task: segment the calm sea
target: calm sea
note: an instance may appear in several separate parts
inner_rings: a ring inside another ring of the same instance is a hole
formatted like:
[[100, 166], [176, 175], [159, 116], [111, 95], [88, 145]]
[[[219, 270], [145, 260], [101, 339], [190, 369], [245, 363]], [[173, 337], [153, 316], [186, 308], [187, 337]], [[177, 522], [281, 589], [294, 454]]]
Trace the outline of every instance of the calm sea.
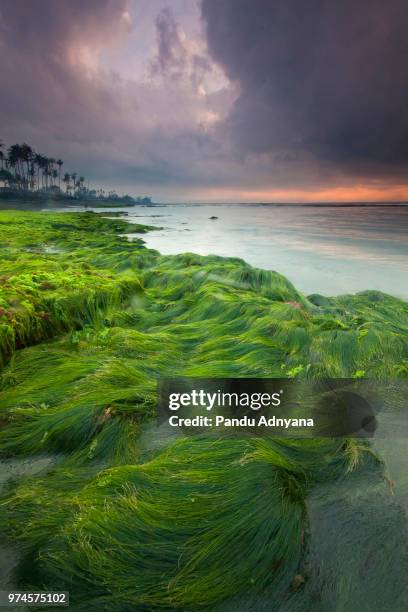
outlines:
[[331, 296], [374, 288], [408, 300], [408, 206], [318, 206], [224, 205], [207, 205], [171, 204], [129, 209], [129, 220], [156, 225], [164, 228], [147, 234], [144, 238], [148, 246], [167, 254], [190, 252], [241, 257], [254, 266], [277, 271], [287, 276], [297, 288], [307, 294], [316, 292]]

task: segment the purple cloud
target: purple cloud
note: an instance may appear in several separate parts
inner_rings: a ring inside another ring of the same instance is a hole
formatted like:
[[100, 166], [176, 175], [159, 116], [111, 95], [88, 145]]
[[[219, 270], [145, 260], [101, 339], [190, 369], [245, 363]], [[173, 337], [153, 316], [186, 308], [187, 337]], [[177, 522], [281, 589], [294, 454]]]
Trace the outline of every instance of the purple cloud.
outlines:
[[240, 83], [241, 93], [228, 117], [225, 130], [245, 152], [305, 154], [324, 162], [332, 162], [351, 171], [364, 168], [371, 173], [405, 171], [408, 161], [408, 76], [405, 68], [408, 58], [408, 39], [406, 33], [408, 6], [401, 0], [347, 0], [337, 3], [321, 0], [203, 0], [202, 11], [206, 23], [209, 48], [215, 59], [222, 64], [231, 80]]
[[321, 0], [203, 0], [202, 4], [177, 0], [54, 0], [3, 0], [0, 5], [0, 58], [2, 137], [7, 143], [27, 141], [43, 153], [64, 159], [66, 169], [78, 170], [94, 182], [136, 194], [149, 192], [158, 198], [235, 199], [267, 198], [269, 193], [332, 188], [338, 186], [348, 190], [356, 183], [381, 179], [383, 186], [405, 180], [408, 157], [407, 79], [403, 68], [408, 50], [404, 27], [407, 8], [400, 0], [348, 0], [337, 5]]

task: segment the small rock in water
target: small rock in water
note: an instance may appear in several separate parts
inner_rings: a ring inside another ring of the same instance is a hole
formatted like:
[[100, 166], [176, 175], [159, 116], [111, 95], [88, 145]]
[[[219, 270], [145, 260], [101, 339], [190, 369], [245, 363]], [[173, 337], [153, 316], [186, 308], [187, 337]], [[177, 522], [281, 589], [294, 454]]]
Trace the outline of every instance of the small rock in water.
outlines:
[[292, 584], [292, 588], [296, 590], [300, 588], [305, 582], [305, 577], [301, 574], [296, 574], [293, 579]]
[[209, 219], [214, 220], [219, 218], [216, 216], [211, 216]]

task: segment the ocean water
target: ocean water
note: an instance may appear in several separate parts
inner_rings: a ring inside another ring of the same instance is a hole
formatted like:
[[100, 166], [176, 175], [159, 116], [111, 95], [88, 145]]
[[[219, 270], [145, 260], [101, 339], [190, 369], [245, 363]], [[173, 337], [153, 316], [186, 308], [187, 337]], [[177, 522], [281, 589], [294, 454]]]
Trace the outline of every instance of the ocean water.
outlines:
[[166, 254], [189, 252], [241, 257], [254, 266], [281, 272], [299, 289], [306, 294], [319, 293], [331, 296], [371, 289], [379, 290], [408, 300], [408, 206], [363, 206], [359, 205], [343, 206], [240, 205], [207, 205], [171, 204], [128, 209], [129, 220], [163, 227], [144, 236], [147, 246]]

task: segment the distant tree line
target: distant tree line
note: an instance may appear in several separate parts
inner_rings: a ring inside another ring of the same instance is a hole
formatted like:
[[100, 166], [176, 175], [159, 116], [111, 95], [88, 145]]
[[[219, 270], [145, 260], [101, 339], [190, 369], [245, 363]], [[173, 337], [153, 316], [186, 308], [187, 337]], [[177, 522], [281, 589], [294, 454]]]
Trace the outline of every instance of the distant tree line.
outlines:
[[80, 194], [86, 190], [85, 183], [85, 177], [79, 176], [75, 172], [71, 174], [67, 172], [62, 175], [63, 160], [45, 156], [37, 152], [27, 143], [11, 145], [5, 152], [3, 142], [0, 141], [0, 160], [1, 166], [0, 179], [6, 187], [20, 191], [30, 191], [61, 192], [61, 182], [65, 184], [65, 193], [72, 195]]
[[152, 203], [149, 197], [133, 199], [130, 195], [121, 197], [114, 191], [106, 192], [102, 189], [90, 189], [85, 184], [85, 177], [80, 175], [76, 172], [70, 173], [66, 172], [62, 174], [63, 160], [45, 156], [37, 152], [27, 143], [11, 145], [7, 150], [4, 144], [0, 139], [0, 181], [3, 185], [3, 190], [31, 194], [38, 193], [53, 194], [61, 197], [91, 199], [115, 199], [138, 203]]

